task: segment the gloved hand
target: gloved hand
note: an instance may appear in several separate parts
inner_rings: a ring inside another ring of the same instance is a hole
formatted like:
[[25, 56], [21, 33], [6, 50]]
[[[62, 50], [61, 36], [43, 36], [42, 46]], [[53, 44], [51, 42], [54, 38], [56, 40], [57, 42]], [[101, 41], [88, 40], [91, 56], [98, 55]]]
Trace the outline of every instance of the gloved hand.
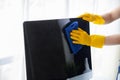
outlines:
[[70, 32], [71, 38], [72, 39], [74, 44], [80, 44], [94, 47], [101, 48], [103, 47], [104, 43], [105, 37], [101, 35], [90, 35], [86, 32], [83, 30], [79, 28], [77, 29], [79, 30], [72, 30], [71, 34]]
[[82, 19], [87, 21], [92, 22], [95, 24], [104, 24], [105, 22], [105, 21], [102, 16], [94, 14], [86, 13], [85, 14], [78, 16], [78, 18], [82, 18]]

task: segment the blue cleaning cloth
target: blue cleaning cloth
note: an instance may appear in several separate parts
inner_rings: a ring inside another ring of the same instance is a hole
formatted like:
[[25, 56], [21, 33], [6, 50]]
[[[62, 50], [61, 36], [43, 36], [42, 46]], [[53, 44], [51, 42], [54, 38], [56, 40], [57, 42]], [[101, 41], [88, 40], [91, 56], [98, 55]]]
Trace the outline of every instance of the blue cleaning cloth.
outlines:
[[78, 29], [78, 23], [79, 22], [75, 21], [65, 27], [64, 29], [64, 33], [68, 43], [71, 51], [73, 54], [77, 54], [77, 53], [82, 47], [82, 45], [78, 44], [74, 44], [72, 43], [72, 39], [70, 37], [70, 32], [74, 29]]

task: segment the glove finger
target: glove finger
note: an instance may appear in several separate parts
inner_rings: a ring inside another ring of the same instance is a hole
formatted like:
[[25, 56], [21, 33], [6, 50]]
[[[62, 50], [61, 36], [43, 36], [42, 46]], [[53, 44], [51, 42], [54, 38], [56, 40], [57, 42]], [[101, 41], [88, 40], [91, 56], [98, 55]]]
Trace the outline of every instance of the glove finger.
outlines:
[[72, 30], [71, 33], [75, 33], [78, 34], [82, 32], [83, 32], [85, 31], [80, 28], [76, 29], [78, 30]]
[[79, 38], [79, 37], [83, 35], [87, 35], [87, 32], [83, 30], [80, 28], [77, 29], [79, 30], [73, 30], [70, 34], [71, 36]]
[[79, 32], [79, 34], [89, 35], [88, 34], [88, 33], [80, 28], [78, 28]]
[[91, 14], [87, 13], [84, 14], [77, 17], [79, 18], [83, 18], [82, 19], [87, 21], [91, 21]]
[[90, 22], [94, 21], [94, 16], [91, 14], [87, 14], [89, 15], [84, 15], [82, 18], [83, 20], [90, 21]]
[[75, 44], [82, 44], [78, 41], [71, 41]]
[[81, 32], [86, 32], [80, 28], [78, 28], [78, 31]]
[[71, 34], [78, 34], [82, 33], [78, 30], [71, 30], [73, 31], [69, 33]]
[[92, 22], [94, 20], [90, 17], [84, 17], [81, 19]]
[[81, 29], [79, 27], [78, 30], [71, 32], [70, 35], [78, 38], [84, 34], [82, 33], [86, 32]]
[[91, 15], [90, 13], [85, 13], [79, 16], [80, 17], [87, 17]]
[[69, 37], [73, 40], [75, 40], [79, 41], [79, 38], [73, 36]]
[[77, 30], [78, 31], [74, 31], [70, 32], [70, 34], [74, 34], [78, 35], [82, 33], [81, 32]]
[[74, 37], [79, 39], [80, 35], [76, 34], [72, 34], [69, 36]]

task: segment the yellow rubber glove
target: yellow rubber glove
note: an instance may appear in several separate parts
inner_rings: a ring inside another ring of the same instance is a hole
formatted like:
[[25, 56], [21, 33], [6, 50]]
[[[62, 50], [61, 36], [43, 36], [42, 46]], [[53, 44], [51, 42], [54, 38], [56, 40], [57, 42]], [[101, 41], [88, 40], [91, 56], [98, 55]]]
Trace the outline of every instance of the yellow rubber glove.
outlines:
[[70, 32], [71, 38], [72, 39], [74, 44], [80, 44], [94, 47], [101, 48], [103, 47], [104, 43], [105, 37], [101, 35], [90, 35], [85, 31], [79, 28], [77, 29], [79, 30], [72, 30], [71, 34]]
[[78, 18], [82, 18], [82, 19], [87, 21], [92, 22], [95, 24], [104, 24], [105, 22], [105, 21], [102, 16], [94, 14], [86, 13], [85, 14], [78, 16]]

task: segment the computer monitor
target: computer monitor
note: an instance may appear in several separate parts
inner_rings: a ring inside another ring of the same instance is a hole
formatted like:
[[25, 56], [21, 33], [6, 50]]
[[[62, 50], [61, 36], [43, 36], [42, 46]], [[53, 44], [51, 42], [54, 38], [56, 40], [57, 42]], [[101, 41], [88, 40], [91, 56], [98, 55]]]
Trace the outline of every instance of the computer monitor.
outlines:
[[[90, 70], [87, 71], [86, 70], [86, 59], [88, 64], [89, 69], [92, 70], [91, 61], [91, 54], [90, 47], [83, 45], [78, 45], [77, 48], [78, 51], [74, 53], [73, 53], [72, 49], [74, 48], [74, 43], [72, 47], [69, 45], [72, 44], [68, 41], [68, 37], [65, 37], [68, 35], [65, 35], [65, 28], [75, 22], [77, 22], [78, 27], [82, 28], [84, 30], [89, 34], [89, 22], [86, 21], [81, 19], [82, 18], [66, 18], [64, 19], [60, 19], [42, 20], [30, 21], [26, 21], [23, 23], [25, 48], [26, 66], [27, 76], [27, 80], [64, 80], [68, 79], [84, 74]], [[84, 79], [80, 79], [78, 80], [82, 80]]]

